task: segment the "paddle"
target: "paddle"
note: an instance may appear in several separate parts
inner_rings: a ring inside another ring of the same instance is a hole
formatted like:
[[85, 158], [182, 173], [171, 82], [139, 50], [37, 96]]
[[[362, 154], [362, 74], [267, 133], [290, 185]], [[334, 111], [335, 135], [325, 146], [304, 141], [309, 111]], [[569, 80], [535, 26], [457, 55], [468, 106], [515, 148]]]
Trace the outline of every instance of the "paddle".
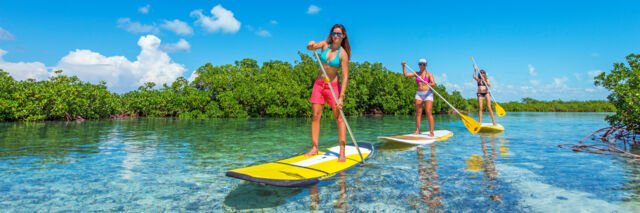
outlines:
[[[465, 126], [472, 134], [476, 134], [480, 129], [480, 124], [474, 119], [462, 114], [454, 107], [444, 98], [428, 84], [426, 84], [429, 88], [443, 100], [452, 108], [456, 111], [461, 118]], [[408, 66], [405, 65], [408, 69], [414, 73], [421, 81], [426, 82], [412, 69]]]
[[[494, 102], [496, 106], [495, 105], [496, 110], [496, 114], [501, 117], [506, 115], [506, 114], [505, 110], [501, 107], [495, 99], [494, 95], [493, 95], [489, 89], [489, 87], [486, 83], [482, 74], [480, 74], [481, 78], [481, 79], [485, 84], [490, 95]], [[473, 57], [471, 57], [471, 59], [473, 62], [475, 66], [476, 69], [477, 67], [476, 63]], [[478, 71], [479, 72], [477, 68], [476, 71]]]
[[[330, 82], [330, 80], [328, 76], [325, 71], [321, 61], [316, 51], [314, 49], [314, 53], [325, 78], [325, 80], [328, 84], [332, 95], [337, 105], [337, 97]], [[341, 108], [340, 110], [340, 114], [342, 117], [352, 140], [352, 141], [356, 148], [361, 158], [363, 165], [365, 161], [360, 151], [356, 141], [353, 135], [349, 125], [343, 112]], [[340, 57], [338, 56], [337, 56], [335, 57]]]

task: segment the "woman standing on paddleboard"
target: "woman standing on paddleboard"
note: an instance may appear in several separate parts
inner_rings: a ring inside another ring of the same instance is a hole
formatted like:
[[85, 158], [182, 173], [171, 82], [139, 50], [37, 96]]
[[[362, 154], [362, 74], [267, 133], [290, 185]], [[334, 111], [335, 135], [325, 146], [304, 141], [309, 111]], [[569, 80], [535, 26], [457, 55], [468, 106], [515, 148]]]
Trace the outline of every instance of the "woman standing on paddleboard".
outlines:
[[433, 97], [433, 93], [428, 86], [435, 87], [435, 81], [432, 73], [428, 72], [426, 68], [427, 64], [427, 59], [419, 59], [419, 65], [420, 71], [417, 73], [413, 72], [408, 74], [405, 67], [407, 62], [402, 62], [403, 71], [404, 77], [415, 77], [417, 84], [417, 88], [415, 98], [416, 120], [416, 131], [412, 134], [420, 134], [420, 126], [423, 106], [425, 107], [428, 120], [430, 127], [430, 132], [429, 136], [434, 136], [434, 122], [432, 114]]
[[[322, 49], [322, 53], [320, 59], [325, 70], [328, 76], [326, 76], [334, 89], [338, 100], [334, 100], [328, 82], [324, 81], [325, 77], [320, 70], [318, 74], [313, 87], [310, 102], [312, 105], [312, 116], [311, 131], [312, 149], [304, 156], [309, 156], [318, 154], [318, 142], [320, 127], [320, 122], [323, 105], [327, 102], [331, 106], [338, 128], [338, 135], [340, 147], [340, 152], [338, 162], [345, 162], [346, 127], [344, 120], [340, 115], [340, 110], [343, 105], [343, 100], [347, 86], [348, 74], [348, 68], [351, 52], [350, 46], [346, 30], [343, 25], [337, 24], [332, 27], [326, 40], [318, 42], [310, 41], [306, 48], [313, 51], [317, 49]], [[342, 76], [342, 84], [339, 83], [338, 70]]]
[[490, 114], [494, 126], [496, 125], [493, 113], [491, 106], [491, 100], [490, 96], [492, 95], [488, 92], [488, 90], [487, 86], [491, 86], [489, 79], [488, 79], [485, 71], [484, 70], [480, 70], [478, 74], [477, 73], [478, 68], [474, 63], [474, 72], [473, 77], [476, 82], [477, 82], [478, 90], [477, 95], [478, 99], [479, 115], [479, 123], [482, 123], [483, 103], [483, 99], [486, 99], [487, 107]]

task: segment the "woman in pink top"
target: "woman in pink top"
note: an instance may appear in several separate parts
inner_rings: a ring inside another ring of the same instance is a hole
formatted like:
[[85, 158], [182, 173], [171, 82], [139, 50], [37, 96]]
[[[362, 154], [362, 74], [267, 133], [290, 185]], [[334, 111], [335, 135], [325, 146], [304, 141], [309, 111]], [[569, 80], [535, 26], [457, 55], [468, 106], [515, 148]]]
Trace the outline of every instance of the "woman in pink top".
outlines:
[[417, 88], [415, 98], [416, 120], [416, 131], [412, 134], [420, 134], [420, 127], [422, 112], [422, 108], [424, 104], [426, 111], [430, 128], [430, 132], [429, 136], [434, 136], [434, 122], [432, 114], [433, 94], [429, 87], [429, 86], [434, 87], [435, 85], [435, 81], [432, 73], [428, 72], [426, 68], [427, 64], [427, 59], [419, 59], [419, 65], [420, 71], [417, 73], [407, 73], [405, 67], [407, 62], [402, 62], [403, 69], [403, 73], [405, 77], [416, 77]]

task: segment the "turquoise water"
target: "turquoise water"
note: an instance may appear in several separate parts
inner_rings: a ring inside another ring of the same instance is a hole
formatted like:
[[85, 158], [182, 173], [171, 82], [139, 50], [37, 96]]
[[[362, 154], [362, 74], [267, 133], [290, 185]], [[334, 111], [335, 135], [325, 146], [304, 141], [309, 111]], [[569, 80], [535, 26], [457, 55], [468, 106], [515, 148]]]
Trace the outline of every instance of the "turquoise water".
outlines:
[[[310, 147], [310, 119], [238, 119], [204, 120], [148, 119], [107, 121], [24, 123], [0, 123], [0, 208], [4, 211], [134, 211], [138, 212], [179, 211], [366, 211], [417, 211], [544, 212], [631, 212], [640, 210], [640, 165], [620, 157], [576, 152], [557, 148], [558, 144], [576, 142], [598, 129], [605, 127], [604, 113], [511, 113], [497, 120], [507, 129], [503, 133], [471, 135], [455, 115], [436, 115], [436, 129], [450, 129], [455, 135], [445, 141], [423, 146], [404, 146], [376, 140], [377, 136], [407, 133], [414, 129], [412, 116], [348, 117], [358, 142], [375, 143], [376, 153], [364, 166], [355, 167], [310, 187], [300, 188], [280, 188], [251, 183], [224, 176], [226, 170], [279, 160], [306, 152]], [[324, 149], [338, 144], [334, 120], [324, 119], [321, 126], [320, 146]]]

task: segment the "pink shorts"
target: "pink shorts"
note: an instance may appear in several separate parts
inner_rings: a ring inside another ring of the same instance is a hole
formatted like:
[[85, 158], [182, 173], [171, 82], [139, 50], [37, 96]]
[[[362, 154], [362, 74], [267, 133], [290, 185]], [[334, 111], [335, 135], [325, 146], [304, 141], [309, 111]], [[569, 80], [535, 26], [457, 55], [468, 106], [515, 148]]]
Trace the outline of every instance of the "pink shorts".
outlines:
[[[324, 105], [326, 101], [327, 102], [328, 102], [330, 106], [335, 107], [336, 107], [336, 102], [333, 97], [329, 86], [325, 81], [320, 79], [316, 79], [316, 80], [313, 87], [311, 97], [309, 101], [311, 103]], [[339, 96], [340, 92], [339, 82], [335, 81], [336, 82], [331, 82], [331, 84], [333, 88], [336, 93], [336, 96]]]

